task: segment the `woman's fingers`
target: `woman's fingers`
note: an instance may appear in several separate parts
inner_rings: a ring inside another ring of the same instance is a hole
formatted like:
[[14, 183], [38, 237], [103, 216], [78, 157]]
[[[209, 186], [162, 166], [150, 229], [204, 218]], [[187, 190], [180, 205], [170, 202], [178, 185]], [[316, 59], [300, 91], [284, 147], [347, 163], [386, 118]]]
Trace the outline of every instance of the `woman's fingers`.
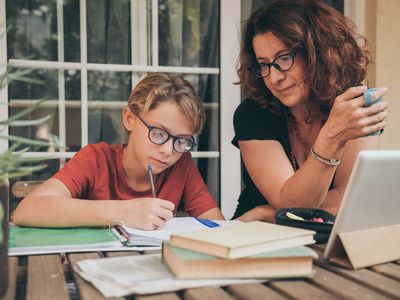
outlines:
[[360, 124], [364, 126], [365, 126], [377, 123], [387, 118], [388, 114], [388, 112], [386, 108], [382, 109], [376, 109], [378, 108], [373, 109], [373, 107], [369, 107], [368, 109], [363, 109], [363, 115], [361, 119], [360, 120]]
[[372, 125], [364, 126], [362, 129], [362, 135], [365, 136], [370, 135], [376, 132], [378, 132], [384, 129], [386, 125], [385, 120], [383, 120], [381, 121], [376, 123], [370, 124]]
[[[335, 103], [338, 103], [352, 100], [361, 96], [362, 96], [362, 93], [367, 90], [367, 87], [363, 85], [361, 86], [351, 87], [345, 91], [345, 92], [340, 95], [336, 97]], [[360, 102], [360, 106], [362, 106], [364, 102], [362, 99], [363, 102]], [[359, 98], [358, 101], [362, 101]]]
[[[352, 87], [348, 89], [342, 94], [337, 97], [334, 103], [338, 103], [347, 101], [351, 101], [355, 108], [356, 107], [364, 107], [366, 102], [366, 100], [364, 94], [367, 90], [367, 86], [359, 86], [355, 87]], [[387, 91], [387, 87], [383, 87], [371, 92], [370, 93], [370, 94], [372, 98], [372, 103], [375, 103], [379, 99], [385, 95]]]
[[364, 94], [366, 90], [366, 86], [359, 86], [350, 88], [336, 98], [327, 122], [327, 128], [331, 136], [335, 136], [338, 140], [338, 142], [345, 142], [352, 139], [369, 135], [384, 128], [385, 126], [385, 120], [388, 115], [388, 111], [387, 111], [389, 104], [383, 97], [387, 91], [385, 87], [370, 91], [371, 98], [366, 101], [374, 104], [365, 107], [366, 98]]

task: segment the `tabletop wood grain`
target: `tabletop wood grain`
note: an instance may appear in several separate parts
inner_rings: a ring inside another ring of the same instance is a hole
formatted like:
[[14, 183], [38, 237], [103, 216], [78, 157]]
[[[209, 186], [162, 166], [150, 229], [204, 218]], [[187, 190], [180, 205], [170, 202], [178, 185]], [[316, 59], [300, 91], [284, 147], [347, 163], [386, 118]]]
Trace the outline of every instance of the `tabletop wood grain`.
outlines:
[[31, 300], [62, 299], [81, 299], [85, 300], [106, 299], [167, 300], [177, 300], [181, 299], [190, 300], [224, 300], [232, 299], [247, 300], [270, 299], [274, 300], [293, 299], [400, 299], [400, 261], [383, 264], [368, 268], [357, 270], [348, 270], [329, 264], [321, 258], [323, 247], [313, 247], [320, 256], [314, 263], [315, 274], [312, 278], [296, 279], [287, 279], [271, 280], [261, 284], [239, 284], [223, 287], [206, 287], [173, 292], [137, 296], [133, 295], [122, 298], [104, 298], [92, 285], [81, 278], [74, 270], [78, 261], [88, 259], [134, 255], [146, 255], [146, 253], [129, 251], [121, 252], [101, 252], [41, 255], [13, 257], [9, 257], [9, 278], [7, 294], [1, 300], [27, 299]]

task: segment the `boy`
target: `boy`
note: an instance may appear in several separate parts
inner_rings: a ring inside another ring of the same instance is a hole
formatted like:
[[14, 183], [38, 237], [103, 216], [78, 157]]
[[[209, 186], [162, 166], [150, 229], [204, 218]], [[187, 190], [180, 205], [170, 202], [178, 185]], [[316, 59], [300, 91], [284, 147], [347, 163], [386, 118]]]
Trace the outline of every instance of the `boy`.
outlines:
[[[81, 149], [60, 171], [21, 201], [13, 216], [13, 222], [18, 225], [48, 227], [91, 226], [107, 225], [113, 220], [120, 220], [130, 227], [146, 230], [161, 228], [174, 214], [179, 204], [192, 216], [214, 219], [224, 219], [192, 160], [189, 152], [195, 145], [193, 134], [200, 132], [204, 123], [205, 115], [202, 103], [191, 85], [183, 78], [162, 73], [151, 73], [138, 83], [131, 93], [128, 104], [123, 111], [123, 123], [129, 134], [128, 145], [109, 145], [105, 143], [92, 144]], [[154, 176], [156, 197], [152, 197], [148, 166], [151, 166]]]

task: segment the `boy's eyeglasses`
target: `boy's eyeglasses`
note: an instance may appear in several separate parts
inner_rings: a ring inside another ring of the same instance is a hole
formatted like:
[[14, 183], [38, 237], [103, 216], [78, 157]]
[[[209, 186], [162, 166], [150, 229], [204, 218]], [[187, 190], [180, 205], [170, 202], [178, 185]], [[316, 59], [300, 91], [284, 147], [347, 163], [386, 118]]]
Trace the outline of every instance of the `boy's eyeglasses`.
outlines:
[[261, 78], [265, 78], [270, 75], [271, 67], [273, 66], [278, 70], [282, 72], [291, 69], [294, 63], [294, 59], [297, 53], [298, 52], [288, 52], [290, 53], [283, 54], [277, 57], [270, 63], [263, 62], [259, 63], [256, 63], [250, 66], [248, 69], [254, 76]]
[[173, 148], [176, 152], [180, 153], [184, 153], [190, 151], [196, 144], [191, 136], [191, 140], [181, 137], [177, 137], [172, 135], [168, 132], [166, 130], [148, 125], [139, 115], [137, 112], [136, 115], [141, 121], [149, 130], [148, 135], [149, 140], [153, 143], [159, 145], [165, 144], [171, 137], [173, 140]]

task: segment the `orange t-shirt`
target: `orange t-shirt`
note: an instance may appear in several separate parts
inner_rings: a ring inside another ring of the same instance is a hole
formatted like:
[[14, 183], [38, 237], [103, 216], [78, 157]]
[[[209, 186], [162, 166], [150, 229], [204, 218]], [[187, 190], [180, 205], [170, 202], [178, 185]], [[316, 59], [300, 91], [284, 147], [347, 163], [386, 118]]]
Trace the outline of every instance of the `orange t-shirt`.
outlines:
[[[129, 187], [125, 180], [122, 163], [123, 159], [123, 145], [110, 145], [103, 142], [85, 146], [60, 170], [53, 176], [65, 184], [69, 190], [73, 198], [96, 200], [125, 200], [146, 197], [152, 197], [151, 190], [143, 191], [136, 191]], [[164, 199], [172, 202], [175, 206], [174, 213], [178, 207], [192, 216], [197, 216], [217, 206], [192, 159], [189, 152], [183, 154], [181, 158], [172, 166], [160, 173], [155, 184], [156, 193], [158, 198]]]

